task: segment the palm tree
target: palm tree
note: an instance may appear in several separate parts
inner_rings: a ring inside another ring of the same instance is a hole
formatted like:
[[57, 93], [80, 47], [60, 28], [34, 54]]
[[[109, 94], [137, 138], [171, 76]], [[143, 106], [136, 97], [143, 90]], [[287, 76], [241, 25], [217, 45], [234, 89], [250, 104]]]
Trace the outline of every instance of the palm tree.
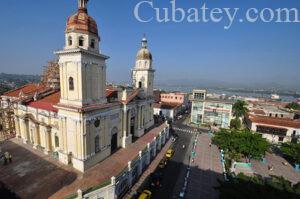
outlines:
[[247, 107], [248, 104], [244, 101], [240, 100], [237, 100], [235, 104], [233, 105], [233, 109], [234, 115], [236, 118], [245, 117], [248, 113], [249, 111]]

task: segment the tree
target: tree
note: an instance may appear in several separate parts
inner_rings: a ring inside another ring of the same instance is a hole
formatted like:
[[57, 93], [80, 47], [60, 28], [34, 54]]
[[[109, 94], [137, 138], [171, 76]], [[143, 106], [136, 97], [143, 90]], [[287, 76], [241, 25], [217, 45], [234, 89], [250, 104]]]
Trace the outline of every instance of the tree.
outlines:
[[213, 142], [221, 148], [228, 154], [230, 158], [235, 160], [239, 160], [239, 157], [243, 157], [249, 159], [261, 159], [261, 157], [263, 157], [270, 146], [266, 139], [262, 138], [260, 134], [254, 133], [248, 130], [244, 130], [240, 131], [236, 130], [221, 130], [220, 132], [216, 134], [213, 138]]
[[298, 189], [297, 185], [292, 186], [292, 183], [288, 181], [282, 177], [271, 176], [271, 179], [265, 179], [259, 176], [250, 177], [245, 175], [241, 173], [235, 178], [229, 181], [219, 181], [219, 186], [215, 188], [219, 191], [219, 199], [237, 199], [260, 198], [264, 198], [269, 199], [267, 198], [278, 199], [295, 199], [300, 197], [297, 194]]
[[232, 119], [230, 123], [230, 128], [233, 129], [237, 129], [237, 130], [241, 128], [241, 122], [239, 118], [234, 118], [236, 119]]
[[300, 105], [298, 103], [294, 102], [287, 104], [285, 108], [296, 110], [300, 110]]
[[248, 104], [244, 101], [240, 100], [237, 100], [233, 106], [233, 109], [234, 115], [236, 118], [245, 117], [249, 111], [247, 107]]
[[293, 160], [296, 164], [300, 164], [300, 144], [290, 143], [284, 143], [283, 145], [282, 143], [281, 149], [283, 153], [293, 159]]

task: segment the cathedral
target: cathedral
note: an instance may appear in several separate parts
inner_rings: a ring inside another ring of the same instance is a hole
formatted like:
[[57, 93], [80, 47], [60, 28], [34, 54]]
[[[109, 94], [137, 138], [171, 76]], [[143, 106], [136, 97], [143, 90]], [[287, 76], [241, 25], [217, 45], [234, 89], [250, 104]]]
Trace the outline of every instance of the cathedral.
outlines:
[[17, 89], [8, 92], [1, 96], [1, 107], [11, 106], [14, 112], [15, 133], [17, 137], [25, 143], [54, 157], [64, 164], [69, 165], [82, 172], [103, 160], [121, 147], [125, 148], [141, 136], [154, 125], [153, 112], [153, 96], [154, 70], [152, 66], [152, 56], [148, 48], [147, 40], [144, 36], [141, 42], [141, 47], [137, 54], [135, 65], [132, 70], [132, 86], [108, 86], [106, 82], [106, 61], [109, 57], [101, 53], [99, 45], [101, 41], [96, 22], [88, 13], [87, 4], [89, 0], [78, 0], [78, 11], [68, 18], [65, 33], [65, 47], [61, 50], [54, 53], [58, 56], [59, 74], [59, 86], [51, 86], [43, 84], [29, 84]]

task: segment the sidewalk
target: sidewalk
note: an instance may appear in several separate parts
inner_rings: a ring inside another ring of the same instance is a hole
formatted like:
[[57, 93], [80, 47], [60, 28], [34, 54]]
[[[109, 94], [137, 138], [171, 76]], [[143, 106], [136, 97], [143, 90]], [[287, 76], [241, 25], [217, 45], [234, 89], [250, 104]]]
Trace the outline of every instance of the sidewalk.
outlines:
[[171, 147], [172, 143], [171, 139], [170, 139], [155, 158], [149, 166], [148, 168], [142, 175], [138, 181], [130, 190], [123, 198], [124, 199], [129, 199], [133, 198], [133, 197], [138, 191], [141, 186], [145, 181], [151, 173], [155, 171], [159, 164], [159, 163], [165, 155], [166, 151]]
[[197, 199], [201, 198], [210, 199], [218, 199], [218, 194], [214, 187], [218, 185], [217, 179], [223, 179], [222, 173], [223, 169], [222, 168], [220, 157], [220, 153], [217, 146], [212, 145], [210, 148], [209, 143], [211, 143], [211, 138], [206, 134], [201, 134], [198, 138], [198, 142], [196, 148], [196, 156], [191, 166], [191, 171], [186, 196], [187, 199]]

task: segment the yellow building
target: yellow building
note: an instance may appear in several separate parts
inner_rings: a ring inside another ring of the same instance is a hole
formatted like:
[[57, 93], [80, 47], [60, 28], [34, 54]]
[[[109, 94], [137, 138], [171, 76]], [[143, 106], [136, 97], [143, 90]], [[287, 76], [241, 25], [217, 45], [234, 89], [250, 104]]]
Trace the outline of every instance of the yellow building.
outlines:
[[136, 58], [136, 64], [133, 70], [132, 87], [114, 87], [106, 85], [106, 61], [109, 57], [100, 53], [99, 45], [100, 39], [96, 22], [87, 14], [87, 0], [79, 0], [77, 13], [68, 18], [65, 36], [65, 46], [62, 50], [55, 52], [59, 59], [60, 77], [60, 89], [43, 85], [29, 84], [4, 94], [1, 98], [1, 105], [13, 104], [16, 130], [16, 136], [32, 146], [38, 150], [42, 150], [47, 154], [52, 155], [62, 163], [70, 165], [83, 172], [107, 157], [120, 147], [124, 148], [144, 134], [146, 130], [153, 126], [153, 91], [154, 71], [152, 67], [152, 56], [147, 47], [147, 39], [143, 38], [141, 47]]

